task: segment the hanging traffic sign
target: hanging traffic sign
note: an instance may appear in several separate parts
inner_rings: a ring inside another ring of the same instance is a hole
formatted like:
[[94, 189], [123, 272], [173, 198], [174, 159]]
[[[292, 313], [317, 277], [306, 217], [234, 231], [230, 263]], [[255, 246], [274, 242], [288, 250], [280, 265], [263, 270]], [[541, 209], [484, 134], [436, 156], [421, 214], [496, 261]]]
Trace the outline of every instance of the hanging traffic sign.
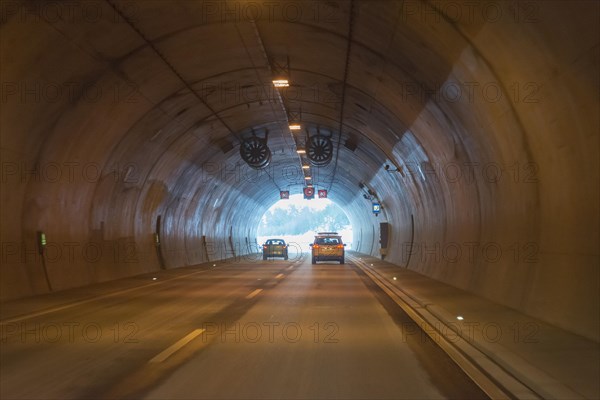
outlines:
[[327, 190], [321, 189], [322, 190], [318, 190], [318, 197], [321, 198], [327, 198]]
[[314, 197], [314, 188], [312, 187], [305, 187], [303, 191], [304, 195], [304, 199], [313, 199]]
[[280, 199], [289, 199], [289, 191], [280, 191]]

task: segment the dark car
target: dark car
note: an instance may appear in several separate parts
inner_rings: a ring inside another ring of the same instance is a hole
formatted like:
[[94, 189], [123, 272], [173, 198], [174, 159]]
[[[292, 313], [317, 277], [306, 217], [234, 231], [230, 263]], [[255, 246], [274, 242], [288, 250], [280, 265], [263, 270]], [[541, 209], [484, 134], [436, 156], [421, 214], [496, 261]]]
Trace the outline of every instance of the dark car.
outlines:
[[268, 239], [263, 245], [263, 250], [262, 248], [263, 256], [263, 260], [267, 260], [268, 257], [283, 257], [284, 260], [288, 260], [288, 247], [283, 239]]

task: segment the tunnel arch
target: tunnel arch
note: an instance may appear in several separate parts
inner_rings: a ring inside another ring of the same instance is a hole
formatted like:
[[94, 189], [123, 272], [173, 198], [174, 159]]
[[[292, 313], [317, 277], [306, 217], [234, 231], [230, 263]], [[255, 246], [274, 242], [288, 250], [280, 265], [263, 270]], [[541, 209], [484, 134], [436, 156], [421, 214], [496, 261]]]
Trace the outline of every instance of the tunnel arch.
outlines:
[[[321, 93], [284, 99], [286, 107], [302, 108], [305, 127], [330, 129], [338, 158], [319, 170], [332, 198], [352, 215], [358, 252], [378, 255], [378, 224], [384, 220], [391, 225], [393, 246], [385, 259], [598, 341], [598, 35], [598, 3], [581, 1], [566, 9], [558, 3], [490, 3], [505, 13], [496, 21], [477, 13], [456, 19], [438, 4], [401, 2], [354, 2], [327, 2], [328, 16], [292, 21], [283, 17], [225, 20], [192, 2], [172, 3], [167, 14], [161, 2], [98, 2], [101, 18], [48, 19], [41, 3], [3, 2], [2, 31], [2, 299], [10, 299], [47, 292], [35, 234], [43, 230], [62, 253], [55, 262], [45, 263], [55, 291], [166, 268], [175, 268], [247, 253], [260, 218], [284, 186], [299, 194], [303, 180], [290, 180], [280, 172], [297, 161], [280, 103], [272, 90], [270, 57], [290, 57], [291, 82], [301, 89], [316, 87]], [[273, 162], [264, 172], [252, 172], [239, 158], [239, 135], [269, 127]], [[232, 87], [239, 98], [242, 86], [256, 84], [270, 91], [266, 99], [216, 99]], [[384, 206], [384, 215], [373, 216], [358, 184], [369, 186]], [[157, 256], [153, 235], [160, 215], [162, 263]], [[454, 263], [443, 252], [457, 244], [464, 256]], [[506, 256], [496, 260], [480, 249], [500, 247]], [[183, 83], [153, 50], [154, 45], [183, 79]], [[85, 254], [85, 247], [102, 249], [99, 260]], [[407, 257], [407, 244], [422, 251]], [[131, 14], [126, 22], [112, 8]], [[349, 137], [356, 141], [355, 149], [344, 146]], [[51, 96], [55, 87], [62, 88], [60, 96]], [[537, 5], [531, 18], [527, 4]], [[335, 169], [335, 180], [325, 182]]]

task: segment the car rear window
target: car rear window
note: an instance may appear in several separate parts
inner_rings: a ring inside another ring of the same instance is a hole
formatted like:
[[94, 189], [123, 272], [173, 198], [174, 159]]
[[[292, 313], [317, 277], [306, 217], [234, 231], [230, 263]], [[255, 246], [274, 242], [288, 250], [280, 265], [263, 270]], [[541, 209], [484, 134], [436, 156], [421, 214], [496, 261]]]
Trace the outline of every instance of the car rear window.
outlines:
[[316, 244], [339, 244], [341, 243], [339, 239], [337, 238], [317, 238], [316, 242], [318, 243]]

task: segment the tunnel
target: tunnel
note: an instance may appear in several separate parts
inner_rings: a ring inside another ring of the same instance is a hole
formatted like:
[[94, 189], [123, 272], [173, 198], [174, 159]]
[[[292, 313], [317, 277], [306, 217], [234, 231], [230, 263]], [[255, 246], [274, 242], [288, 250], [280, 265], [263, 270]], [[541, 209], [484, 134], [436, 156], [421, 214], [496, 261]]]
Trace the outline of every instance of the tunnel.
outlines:
[[[600, 5], [594, 1], [245, 1], [90, 0], [69, 2], [2, 0], [0, 29], [2, 237], [1, 267], [3, 398], [102, 398], [138, 396], [133, 378], [111, 376], [66, 392], [39, 389], [25, 378], [37, 351], [47, 354], [68, 336], [53, 344], [30, 331], [37, 328], [49, 335], [49, 324], [80, 323], [76, 314], [59, 318], [65, 310], [96, 304], [88, 298], [118, 289], [126, 305], [131, 287], [198, 270], [206, 271], [206, 293], [220, 281], [248, 263], [248, 275], [279, 265], [279, 260], [262, 267], [256, 229], [264, 213], [281, 198], [295, 194], [327, 197], [345, 210], [352, 225], [350, 258], [345, 265], [305, 264], [309, 243], [298, 243], [304, 254], [283, 281], [292, 283], [295, 276], [321, 280], [351, 308], [355, 288], [340, 271], [355, 274], [393, 317], [397, 311], [389, 304], [397, 290], [408, 292], [420, 316], [430, 313], [441, 320], [459, 299], [466, 305], [485, 304], [490, 324], [536, 322], [536, 343], [507, 338], [510, 355], [495, 363], [528, 391], [519, 391], [480, 365], [471, 373], [456, 358], [478, 358], [462, 348], [453, 359], [489, 398], [597, 398], [600, 330], [599, 52]], [[305, 392], [243, 391], [187, 392], [187, 398], [260, 398], [432, 398], [430, 393], [385, 394], [367, 389], [358, 397], [345, 393], [341, 371], [332, 384]], [[32, 369], [42, 375], [63, 366], [46, 360]], [[145, 300], [148, 313], [163, 306], [157, 295]], [[479, 375], [503, 389], [497, 393], [476, 380]], [[103, 391], [117, 380], [131, 391]], [[489, 356], [502, 341], [488, 340]], [[192, 349], [205, 342], [186, 336]], [[460, 323], [451, 310], [446, 325]], [[181, 301], [191, 301], [191, 294], [181, 291]], [[178, 396], [158, 389], [155, 396]], [[321, 297], [299, 299], [307, 305]], [[262, 301], [260, 293], [246, 301]]]

